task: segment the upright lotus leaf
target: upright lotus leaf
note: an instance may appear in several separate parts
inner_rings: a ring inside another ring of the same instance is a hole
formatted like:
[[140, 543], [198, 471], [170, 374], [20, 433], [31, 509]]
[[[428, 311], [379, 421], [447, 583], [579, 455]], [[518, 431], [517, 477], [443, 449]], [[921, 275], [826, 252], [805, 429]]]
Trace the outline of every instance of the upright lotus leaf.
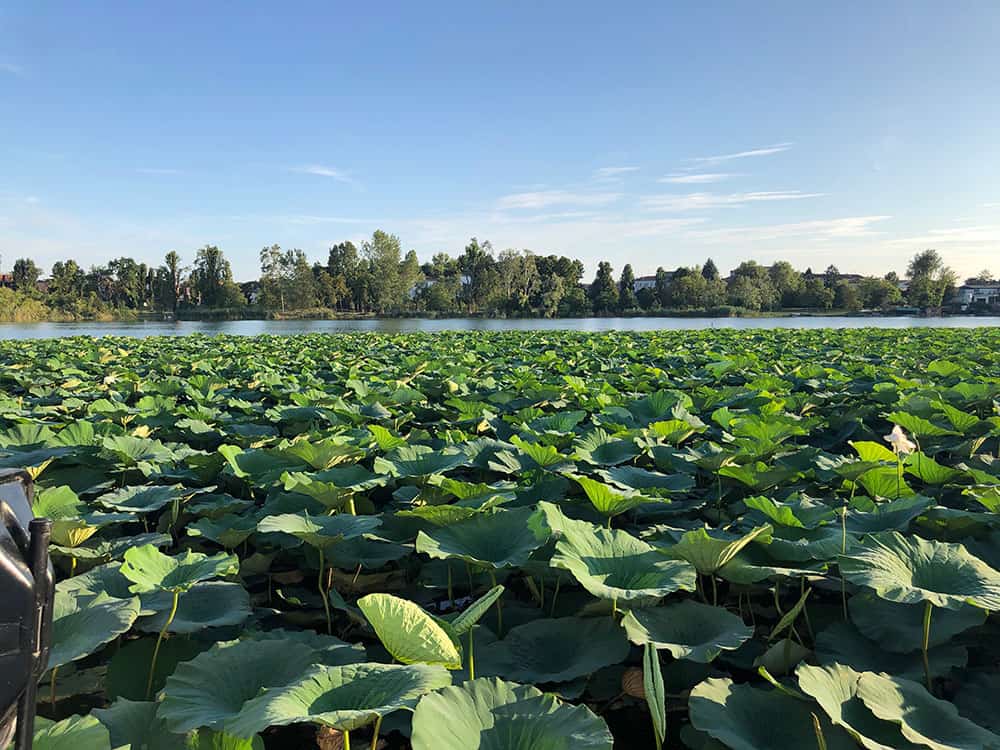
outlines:
[[55, 545], [71, 548], [76, 548], [83, 544], [104, 526], [134, 520], [130, 514], [120, 513], [98, 513], [91, 510], [87, 503], [80, 499], [70, 486], [62, 485], [56, 487], [37, 490], [32, 506], [34, 516], [47, 518], [53, 521], [52, 534], [52, 541]]
[[703, 423], [698, 426], [688, 421], [680, 419], [669, 419], [651, 423], [648, 428], [653, 435], [671, 445], [677, 446], [696, 432], [703, 432], [705, 428]]
[[656, 498], [648, 498], [635, 491], [621, 492], [612, 487], [585, 476], [573, 476], [572, 478], [580, 485], [593, 506], [597, 511], [610, 518], [632, 509], [647, 502], [655, 502]]
[[537, 467], [552, 470], [571, 465], [570, 458], [564, 455], [553, 445], [525, 440], [515, 434], [509, 441], [534, 462]]
[[93, 597], [86, 596], [78, 597], [57, 588], [53, 603], [52, 645], [48, 663], [49, 668], [56, 668], [75, 660], [88, 656], [116, 637], [128, 631], [139, 615], [140, 607], [139, 598], [117, 599], [103, 593]]
[[911, 522], [922, 515], [937, 503], [932, 499], [918, 494], [885, 502], [873, 503], [863, 505], [857, 499], [847, 511], [846, 526], [847, 531], [852, 534], [868, 534], [886, 531], [901, 531], [907, 529]]
[[[691, 723], [697, 729], [708, 734], [732, 750], [799, 750], [817, 747], [816, 725], [809, 704], [777, 690], [762, 690], [746, 684], [738, 685], [729, 679], [709, 678], [692, 689], [688, 704]], [[819, 724], [827, 750], [856, 750], [856, 744], [843, 730], [824, 721]]]
[[584, 588], [596, 597], [616, 601], [629, 601], [662, 597], [679, 590], [694, 591], [696, 584], [696, 572], [688, 562], [667, 559], [649, 544], [623, 531], [602, 528], [584, 521], [578, 521], [565, 517], [556, 505], [542, 501], [538, 504], [541, 517], [551, 530], [559, 536], [551, 563], [553, 567], [568, 570]]
[[904, 463], [906, 472], [921, 479], [925, 484], [934, 485], [942, 485], [956, 480], [964, 475], [961, 470], [945, 466], [939, 463], [932, 458], [919, 451], [907, 455]]
[[319, 440], [315, 442], [300, 438], [282, 448], [283, 452], [291, 455], [306, 463], [314, 470], [324, 470], [340, 464], [356, 462], [365, 456], [365, 450], [352, 443], [350, 437], [346, 435], [340, 435]]
[[36, 717], [33, 744], [34, 750], [111, 750], [112, 746], [108, 729], [93, 715], [84, 716], [74, 715], [57, 722], [41, 717]]
[[440, 474], [467, 463], [469, 457], [462, 450], [447, 448], [441, 451], [435, 451], [428, 446], [407, 444], [398, 447], [384, 457], [376, 457], [373, 468], [376, 473], [389, 475], [398, 478], [421, 478], [436, 474]]
[[239, 561], [235, 556], [222, 553], [214, 556], [189, 551], [177, 556], [166, 556], [151, 544], [127, 550], [120, 572], [133, 583], [130, 589], [134, 594], [157, 591], [168, 591], [172, 593], [181, 593], [190, 589], [197, 583], [221, 576], [236, 575], [239, 571]]
[[258, 523], [257, 530], [262, 533], [277, 532], [288, 534], [317, 548], [323, 548], [343, 540], [357, 537], [376, 529], [381, 523], [379, 518], [372, 516], [360, 516], [345, 514], [313, 516], [305, 512], [301, 513], [267, 516]]
[[[238, 582], [206, 581], [195, 584], [179, 598], [177, 608], [173, 612], [171, 592], [163, 591], [144, 596], [142, 600], [143, 614], [136, 622], [135, 629], [146, 632], [158, 632], [165, 627], [169, 619], [169, 631], [178, 634], [190, 634], [214, 627], [241, 626], [251, 615], [249, 592]], [[150, 609], [155, 610], [152, 614], [145, 614]]]
[[152, 532], [128, 536], [117, 536], [113, 538], [91, 538], [79, 546], [71, 547], [66, 547], [55, 544], [50, 546], [50, 551], [54, 557], [64, 556], [78, 561], [82, 560], [103, 562], [122, 559], [125, 552], [134, 547], [151, 544], [159, 548], [166, 547], [173, 543], [172, 537], [166, 534]]
[[360, 566], [368, 570], [378, 569], [390, 562], [400, 560], [413, 552], [411, 547], [386, 541], [369, 535], [342, 541], [326, 549], [326, 555], [332, 568], [352, 569]]
[[113, 457], [124, 467], [154, 468], [162, 464], [174, 461], [179, 457], [174, 451], [159, 441], [153, 439], [136, 437], [129, 435], [105, 436], [101, 442], [102, 449]]
[[451, 684], [451, 675], [441, 666], [419, 665], [406, 666], [366, 663], [331, 667], [315, 667], [298, 680], [284, 687], [267, 690], [261, 695], [247, 702], [240, 714], [229, 723], [229, 732], [237, 736], [249, 737], [268, 727], [310, 722], [345, 731], [361, 728], [397, 710], [412, 710], [421, 695]]
[[413, 716], [411, 741], [414, 750], [535, 750], [563, 748], [578, 750], [612, 750], [613, 740], [605, 722], [586, 707], [560, 703], [554, 696], [544, 694], [533, 686], [519, 685], [492, 678], [480, 678], [456, 687], [448, 687], [420, 698]]
[[[848, 604], [851, 621], [864, 636], [877, 642], [883, 648], [889, 651], [904, 653], [919, 650], [922, 646], [922, 621], [925, 609], [919, 604], [904, 604], [881, 598], [870, 592], [860, 592], [850, 597]], [[946, 644], [962, 632], [982, 625], [986, 620], [988, 612], [971, 605], [966, 605], [954, 610], [943, 609], [935, 614], [929, 640], [930, 647]]]
[[877, 595], [888, 600], [903, 603], [928, 602], [937, 607], [957, 609], [968, 603], [990, 611], [1000, 610], [1000, 573], [969, 553], [963, 545], [926, 540], [915, 536], [908, 537], [896, 532], [869, 535], [851, 554], [841, 558], [841, 572], [850, 583], [873, 589]]
[[364, 653], [354, 648], [316, 649], [305, 643], [284, 639], [254, 640], [220, 643], [190, 660], [179, 664], [173, 674], [168, 677], [163, 689], [163, 699], [157, 713], [173, 732], [183, 733], [202, 727], [228, 732], [228, 724], [238, 716], [246, 703], [260, 694], [262, 690], [284, 686], [296, 680], [311, 667], [318, 664], [334, 666], [364, 661]]
[[158, 703], [151, 701], [132, 701], [120, 697], [110, 707], [103, 709], [96, 709], [92, 712], [108, 730], [113, 748], [129, 747], [135, 750], [190, 750], [189, 743], [193, 738], [184, 734], [178, 734], [169, 730], [157, 715]]
[[153, 485], [126, 487], [103, 495], [98, 498], [98, 502], [107, 507], [119, 510], [140, 513], [151, 513], [162, 509], [173, 502], [191, 493], [182, 486], [178, 485]]
[[306, 463], [294, 455], [262, 449], [245, 450], [235, 445], [221, 445], [217, 451], [224, 457], [235, 476], [261, 487], [268, 487], [278, 482], [284, 472], [304, 469]]
[[333, 483], [321, 481], [314, 476], [301, 472], [286, 472], [281, 475], [282, 485], [286, 491], [298, 493], [311, 497], [321, 503], [324, 507], [332, 509], [343, 509], [355, 491], [340, 487]]
[[575, 458], [594, 465], [605, 466], [611, 466], [624, 463], [636, 457], [640, 450], [633, 439], [614, 438], [609, 433], [602, 429], [597, 429], [580, 437], [574, 442], [575, 452]]
[[799, 497], [796, 502], [777, 502], [762, 495], [743, 499], [745, 505], [760, 512], [777, 525], [801, 529], [813, 529], [832, 520], [836, 514], [836, 509], [819, 502], [813, 501], [806, 497]]
[[395, 659], [405, 664], [425, 664], [442, 665], [449, 669], [461, 669], [462, 659], [456, 635], [449, 625], [433, 617], [413, 602], [389, 594], [374, 593], [357, 600], [357, 605], [372, 626], [383, 645]]
[[696, 480], [689, 474], [681, 473], [665, 474], [633, 466], [623, 465], [596, 472], [606, 480], [624, 490], [643, 490], [657, 495], [689, 491], [694, 485]]
[[953, 435], [959, 435], [960, 433], [952, 429], [939, 426], [920, 416], [904, 412], [897, 411], [886, 415], [886, 420], [891, 423], [900, 426], [917, 437], [937, 437]]
[[939, 750], [997, 750], [1000, 746], [1000, 737], [961, 716], [954, 704], [934, 697], [918, 683], [885, 674], [863, 673], [857, 681], [857, 694], [871, 712], [878, 718], [898, 725], [904, 737], [912, 742]]
[[450, 525], [417, 532], [416, 551], [440, 559], [457, 558], [472, 563], [496, 569], [522, 566], [533, 552], [547, 540], [547, 534], [537, 527], [529, 524], [529, 519], [535, 512], [530, 508], [519, 508], [495, 513], [476, 513], [471, 517]]
[[756, 539], [768, 541], [772, 526], [765, 524], [754, 529], [740, 537], [733, 539], [723, 539], [710, 535], [707, 529], [701, 528], [685, 533], [677, 544], [663, 550], [671, 557], [685, 560], [693, 565], [700, 575], [715, 575], [735, 559], [739, 552]]
[[898, 726], [875, 716], [858, 696], [858, 684], [862, 674], [845, 665], [834, 664], [823, 667], [801, 664], [796, 671], [798, 685], [802, 692], [816, 700], [834, 724], [844, 729], [867, 750], [915, 750], [922, 746], [913, 744], [904, 738]]
[[620, 626], [609, 617], [569, 617], [554, 619], [540, 619], [512, 628], [502, 640], [496, 641], [480, 651], [480, 660], [484, 672], [518, 682], [533, 683], [565, 682], [591, 674], [602, 668], [623, 661], [629, 653], [628, 642]]
[[245, 541], [257, 529], [258, 519], [251, 515], [245, 515], [227, 514], [217, 518], [202, 518], [187, 525], [186, 530], [189, 536], [203, 537], [212, 541], [227, 549], [233, 549]]
[[668, 650], [674, 658], [703, 663], [711, 662], [724, 650], [736, 650], [753, 636], [753, 628], [745, 625], [740, 617], [721, 607], [706, 605], [690, 599], [657, 607], [632, 610], [626, 614], [621, 623], [631, 641], [637, 645], [652, 644], [658, 649]]
[[492, 588], [485, 594], [471, 604], [450, 622], [453, 631], [458, 635], [462, 635], [469, 631], [486, 613], [498, 600], [505, 590], [504, 586], [499, 585]]

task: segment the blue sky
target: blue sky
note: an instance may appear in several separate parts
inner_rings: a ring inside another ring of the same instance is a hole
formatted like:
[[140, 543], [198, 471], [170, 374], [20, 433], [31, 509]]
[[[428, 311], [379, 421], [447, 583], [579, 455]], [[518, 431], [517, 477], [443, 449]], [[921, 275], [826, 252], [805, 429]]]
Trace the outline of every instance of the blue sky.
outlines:
[[869, 273], [903, 270], [909, 256], [935, 246], [962, 275], [1000, 267], [1000, 2], [657, 2], [360, 3], [47, 2], [0, 3], [0, 252], [5, 271], [16, 257], [33, 256], [43, 265], [71, 256], [87, 265], [125, 254], [156, 263], [171, 248], [189, 260], [204, 243], [221, 245], [240, 280], [256, 277], [258, 249], [275, 242], [324, 260], [328, 245], [345, 238], [359, 241], [378, 227], [397, 234], [425, 260], [439, 250], [458, 254], [471, 235], [494, 245], [581, 257], [591, 273], [600, 258], [647, 273], [713, 257], [724, 271], [746, 258]]

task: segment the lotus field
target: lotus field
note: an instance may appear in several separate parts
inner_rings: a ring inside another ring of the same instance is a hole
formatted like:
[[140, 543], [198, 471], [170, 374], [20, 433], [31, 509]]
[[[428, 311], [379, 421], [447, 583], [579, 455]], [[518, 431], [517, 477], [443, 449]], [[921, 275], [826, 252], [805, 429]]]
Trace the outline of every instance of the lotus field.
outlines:
[[417, 750], [588, 750], [663, 748], [762, 750], [1000, 747], [1000, 344], [1000, 329], [666, 332], [646, 334], [508, 333], [72, 339], [0, 342], [0, 463], [29, 469], [36, 481], [35, 514], [52, 518], [57, 585], [52, 655], [40, 688], [36, 748], [49, 749], [411, 748]]

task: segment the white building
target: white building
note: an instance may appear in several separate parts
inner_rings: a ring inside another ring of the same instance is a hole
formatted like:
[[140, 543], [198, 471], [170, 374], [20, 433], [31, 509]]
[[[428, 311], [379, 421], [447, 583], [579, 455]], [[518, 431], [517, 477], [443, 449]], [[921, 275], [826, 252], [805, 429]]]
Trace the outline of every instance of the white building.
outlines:
[[962, 310], [966, 309], [971, 305], [1000, 306], [1000, 281], [977, 281], [971, 279], [957, 289], [955, 300]]

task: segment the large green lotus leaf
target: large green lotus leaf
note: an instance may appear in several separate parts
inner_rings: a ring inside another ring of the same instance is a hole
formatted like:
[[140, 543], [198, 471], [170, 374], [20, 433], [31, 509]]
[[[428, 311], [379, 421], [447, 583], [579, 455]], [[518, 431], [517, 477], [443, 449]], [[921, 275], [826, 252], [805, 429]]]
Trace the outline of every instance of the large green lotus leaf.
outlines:
[[189, 551], [177, 556], [166, 556], [151, 544], [127, 550], [120, 572], [133, 583], [130, 589], [134, 594], [162, 590], [174, 592], [187, 591], [197, 583], [213, 578], [238, 574], [239, 562], [237, 556], [221, 553], [214, 556]]
[[860, 459], [865, 462], [886, 462], [894, 464], [897, 462], [897, 456], [887, 445], [870, 441], [850, 441], [850, 445], [856, 450]]
[[347, 502], [353, 495], [353, 490], [345, 489], [334, 484], [316, 479], [315, 476], [300, 472], [286, 472], [281, 475], [281, 480], [286, 491], [302, 494], [315, 499], [327, 508], [341, 509], [346, 506]]
[[900, 476], [896, 467], [886, 466], [880, 466], [866, 472], [859, 477], [858, 481], [872, 497], [902, 498], [914, 494], [914, 490]]
[[412, 750], [612, 750], [613, 740], [605, 722], [585, 707], [562, 704], [554, 696], [542, 694], [537, 688], [488, 678], [480, 678], [456, 687], [448, 687], [420, 698], [413, 716]]
[[294, 681], [315, 664], [338, 665], [363, 661], [364, 654], [352, 648], [319, 650], [306, 643], [283, 639], [249, 640], [217, 644], [189, 661], [181, 663], [165, 683], [158, 716], [165, 721], [172, 731], [181, 733], [202, 727], [223, 730], [242, 710], [246, 702], [258, 696], [263, 689], [284, 686]]
[[915, 750], [921, 746], [909, 742], [903, 737], [898, 726], [875, 716], [857, 695], [858, 684], [861, 674], [847, 666], [839, 664], [819, 667], [801, 664], [796, 671], [799, 687], [803, 692], [816, 700], [833, 723], [843, 728], [868, 750]]
[[[877, 643], [864, 637], [851, 624], [844, 622], [835, 622], [817, 634], [814, 651], [817, 661], [824, 665], [840, 664], [847, 665], [858, 671], [883, 671], [915, 679], [923, 679], [924, 671], [921, 653], [917, 652], [902, 654], [886, 650]], [[968, 659], [967, 649], [950, 643], [928, 649], [928, 656], [932, 674], [946, 675], [954, 668], [964, 667]]]
[[229, 732], [234, 735], [248, 737], [268, 727], [310, 722], [348, 731], [362, 727], [397, 710], [414, 708], [420, 696], [430, 691], [450, 685], [452, 676], [443, 667], [427, 665], [391, 665], [366, 663], [340, 666], [314, 668], [297, 681], [284, 687], [271, 689], [246, 703], [242, 711], [229, 723]]
[[[733, 750], [800, 750], [817, 747], [817, 738], [812, 713], [808, 704], [776, 690], [768, 691], [745, 685], [736, 685], [730, 679], [710, 678], [692, 688], [688, 704], [690, 719], [695, 728], [708, 734]], [[824, 721], [821, 725], [827, 750], [843, 750], [856, 749], [856, 745], [843, 730]]]
[[316, 661], [331, 666], [365, 661], [365, 648], [360, 644], [354, 644], [348, 643], [338, 638], [311, 630], [289, 630], [279, 629], [264, 631], [248, 631], [241, 635], [243, 640], [266, 641], [275, 640], [292, 642], [305, 644], [314, 650], [322, 652], [322, 657]]
[[311, 475], [314, 480], [345, 490], [350, 490], [356, 492], [367, 490], [386, 485], [389, 481], [386, 476], [373, 473], [360, 464], [350, 464], [352, 465], [335, 466], [315, 473]]
[[594, 465], [607, 466], [622, 464], [636, 457], [639, 453], [639, 449], [633, 439], [621, 439], [615, 438], [602, 429], [598, 429], [580, 437], [574, 442], [575, 452], [575, 458]]
[[415, 478], [444, 473], [468, 462], [468, 455], [460, 450], [451, 448], [436, 452], [430, 447], [422, 445], [402, 445], [383, 457], [376, 457], [373, 468], [377, 474], [386, 474], [398, 478]]
[[954, 704], [934, 697], [919, 683], [886, 674], [864, 673], [858, 680], [857, 695], [874, 715], [881, 719], [899, 725], [903, 736], [913, 742], [939, 750], [997, 750], [1000, 746], [1000, 737], [960, 716]]
[[670, 557], [689, 561], [701, 575], [713, 575], [733, 560], [740, 551], [756, 539], [768, 540], [772, 527], [766, 523], [736, 539], [723, 539], [709, 534], [707, 529], [701, 528], [685, 533], [677, 544], [664, 550]]
[[656, 494], [682, 492], [689, 490], [695, 485], [694, 477], [686, 473], [665, 474], [633, 466], [623, 465], [596, 472], [610, 482], [625, 490], [643, 490], [650, 491]]
[[668, 650], [674, 658], [704, 663], [710, 662], [724, 650], [735, 650], [753, 636], [753, 628], [745, 625], [740, 617], [720, 607], [711, 606], [690, 600], [685, 600], [659, 607], [632, 610], [623, 618], [622, 623], [630, 640], [639, 645], [650, 643], [659, 649]]
[[583, 489], [586, 495], [595, 509], [602, 514], [609, 517], [618, 515], [645, 503], [655, 501], [655, 498], [648, 498], [634, 491], [622, 492], [610, 486], [584, 476], [574, 476], [573, 478]]
[[156, 485], [127, 487], [102, 495], [96, 500], [103, 505], [118, 510], [142, 513], [148, 513], [160, 510], [174, 501], [182, 498], [191, 492], [179, 485]]
[[244, 516], [233, 514], [227, 514], [217, 518], [202, 518], [188, 525], [186, 529], [189, 536], [198, 536], [206, 538], [227, 549], [233, 549], [246, 540], [257, 528], [257, 519], [252, 516]]
[[188, 746], [188, 750], [265, 750], [265, 744], [260, 735], [255, 735], [251, 738], [242, 738], [226, 733], [218, 732], [208, 729], [201, 729], [194, 736]]
[[331, 566], [344, 569], [354, 569], [360, 566], [366, 569], [378, 569], [389, 563], [405, 557], [412, 552], [412, 548], [403, 545], [365, 536], [345, 540], [326, 548], [326, 556]]
[[282, 474], [286, 471], [294, 471], [304, 468], [305, 462], [293, 455], [261, 449], [244, 450], [238, 446], [230, 445], [223, 445], [218, 448], [218, 452], [225, 458], [233, 472], [236, 476], [249, 481], [259, 486], [269, 486], [278, 482]]
[[494, 568], [518, 567], [524, 564], [532, 553], [545, 542], [547, 536], [527, 522], [534, 512], [530, 507], [490, 513], [477, 513], [470, 518], [450, 525], [418, 532], [416, 543], [416, 551], [440, 559], [457, 558], [469, 562]]
[[395, 659], [405, 664], [427, 664], [442, 665], [450, 669], [459, 669], [462, 665], [460, 648], [450, 627], [430, 615], [413, 602], [388, 594], [374, 593], [357, 600], [357, 605], [370, 623], [384, 646]]
[[565, 682], [591, 674], [601, 668], [621, 662], [629, 654], [629, 645], [624, 633], [615, 621], [608, 617], [569, 617], [554, 619], [538, 619], [511, 629], [502, 640], [496, 641], [477, 655], [483, 673], [489, 676], [500, 676], [514, 681], [532, 683]]
[[[207, 628], [241, 625], [251, 616], [249, 593], [238, 583], [212, 581], [196, 584], [180, 596], [176, 613], [169, 627], [169, 632], [183, 634], [198, 632]], [[163, 591], [143, 600], [143, 609], [154, 609], [156, 614], [141, 617], [136, 623], [137, 630], [157, 634], [166, 623], [172, 606], [172, 593]]]
[[558, 435], [564, 435], [571, 434], [576, 426], [580, 424], [588, 415], [586, 411], [579, 410], [575, 411], [564, 411], [533, 419], [526, 425], [529, 429], [542, 433], [552, 433]]
[[511, 438], [511, 444], [515, 445], [522, 453], [526, 455], [539, 467], [552, 470], [565, 466], [571, 465], [569, 458], [563, 454], [554, 446], [538, 442], [527, 441], [514, 434]]
[[356, 445], [351, 443], [351, 438], [346, 435], [338, 435], [312, 442], [306, 439], [297, 439], [281, 449], [286, 453], [296, 457], [308, 464], [315, 470], [327, 469], [342, 463], [354, 463], [365, 456], [365, 450]]
[[910, 523], [936, 504], [934, 500], [920, 495], [912, 495], [895, 500], [874, 504], [868, 509], [850, 508], [847, 513], [846, 526], [848, 532], [856, 534], [866, 534], [887, 531], [906, 530]]
[[62, 590], [57, 590], [54, 597], [52, 631], [52, 645], [48, 663], [49, 668], [54, 668], [89, 655], [119, 635], [128, 631], [139, 615], [140, 607], [139, 598], [117, 599], [101, 593], [96, 598], [86, 595], [79, 598]]
[[133, 750], [189, 750], [189, 737], [184, 734], [172, 733], [157, 715], [158, 703], [151, 701], [131, 701], [120, 697], [107, 709], [95, 709], [93, 713], [109, 731], [112, 746], [116, 748], [129, 747]]
[[[922, 648], [924, 607], [920, 604], [904, 604], [883, 599], [869, 592], [863, 592], [850, 597], [848, 604], [852, 622], [864, 636], [879, 643], [886, 650], [905, 653], [915, 651]], [[966, 605], [956, 610], [942, 609], [934, 613], [929, 641], [931, 647], [946, 644], [955, 636], [971, 628], [980, 626], [986, 621], [987, 612], [972, 605]]]
[[914, 435], [919, 437], [930, 436], [936, 436], [958, 435], [959, 433], [953, 430], [939, 426], [919, 416], [904, 412], [897, 411], [886, 415], [886, 420], [903, 428]]
[[568, 570], [585, 589], [598, 598], [626, 601], [662, 597], [679, 590], [693, 591], [696, 587], [696, 570], [687, 562], [667, 559], [649, 544], [623, 531], [602, 528], [588, 522], [569, 519], [553, 504], [541, 501], [539, 508], [548, 527], [561, 537], [556, 544], [556, 550], [551, 559], [551, 566]]
[[128, 549], [138, 546], [150, 544], [159, 548], [169, 546], [174, 541], [169, 535], [153, 532], [130, 536], [117, 536], [111, 539], [97, 538], [92, 538], [80, 546], [70, 547], [65, 547], [54, 544], [49, 547], [55, 556], [64, 556], [80, 560], [97, 561], [120, 560]]
[[62, 485], [56, 487], [38, 490], [31, 507], [35, 517], [52, 519], [52, 541], [54, 545], [70, 548], [78, 547], [91, 537], [103, 526], [135, 520], [131, 514], [123, 513], [100, 513], [92, 511], [86, 502], [82, 501], [70, 486]]
[[258, 524], [257, 529], [261, 533], [278, 532], [288, 534], [317, 548], [323, 548], [342, 540], [357, 537], [372, 531], [380, 525], [380, 519], [374, 516], [360, 516], [345, 514], [315, 516], [304, 513], [288, 513], [264, 517]]
[[803, 497], [798, 498], [796, 502], [777, 502], [762, 495], [743, 499], [745, 505], [760, 512], [777, 525], [802, 529], [813, 529], [831, 520], [836, 514], [836, 510], [822, 503]]
[[935, 606], [957, 610], [967, 603], [992, 611], [1000, 609], [1000, 574], [967, 551], [964, 545], [927, 540], [914, 536], [908, 537], [896, 532], [869, 535], [851, 554], [841, 558], [840, 568], [845, 578], [852, 583], [873, 589], [880, 597], [902, 603], [930, 602]]
[[90, 715], [84, 716], [74, 715], [57, 722], [41, 717], [36, 717], [33, 744], [34, 750], [111, 750], [112, 746], [108, 729], [95, 717]]
[[964, 475], [961, 470], [945, 466], [939, 463], [932, 458], [919, 451], [907, 456], [905, 462], [905, 472], [917, 477], [927, 484], [932, 485], [942, 485], [955, 480]]

